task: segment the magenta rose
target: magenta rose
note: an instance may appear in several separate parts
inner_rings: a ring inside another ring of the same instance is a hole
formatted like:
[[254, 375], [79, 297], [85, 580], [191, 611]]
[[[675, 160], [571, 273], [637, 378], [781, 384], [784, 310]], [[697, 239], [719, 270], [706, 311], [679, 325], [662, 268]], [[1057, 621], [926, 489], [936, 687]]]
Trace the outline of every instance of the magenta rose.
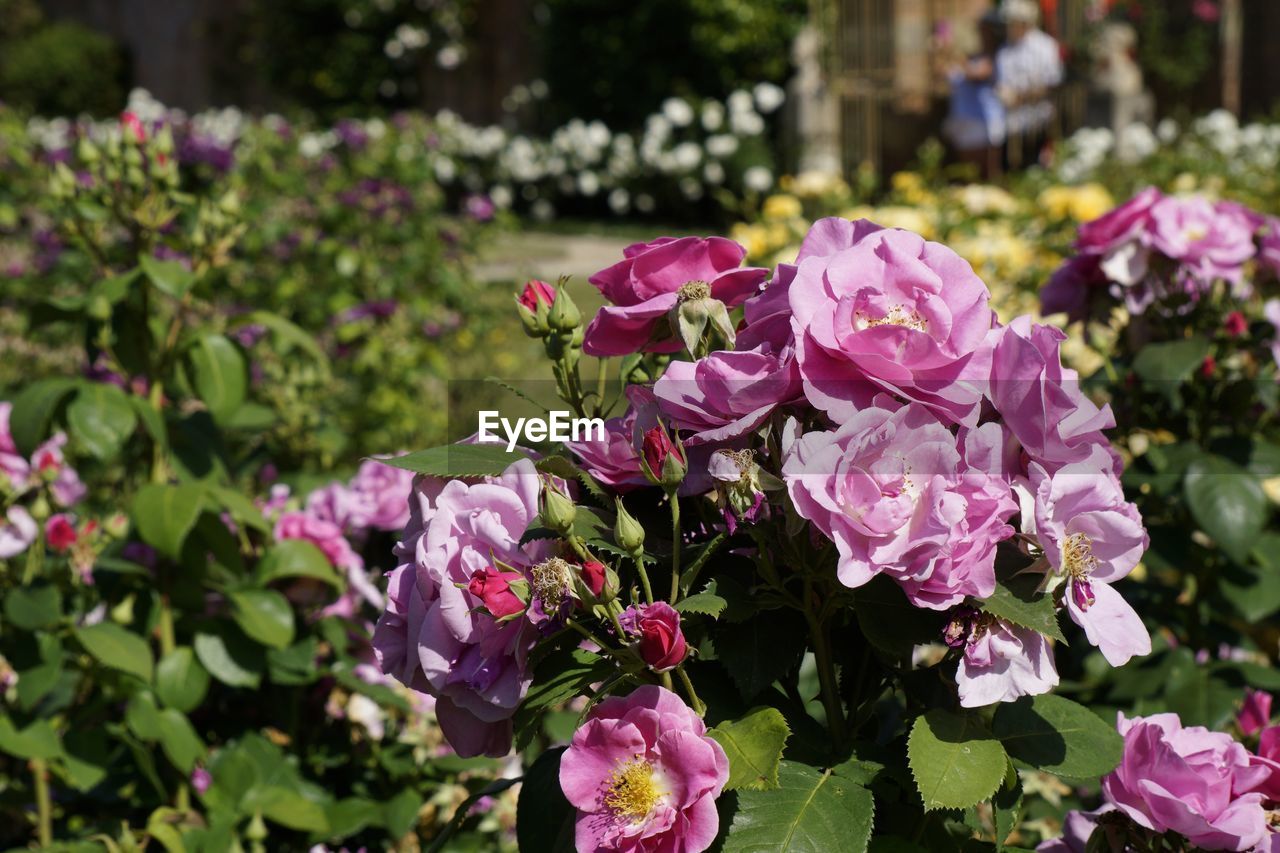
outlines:
[[1034, 323], [1024, 315], [996, 333], [991, 376], [986, 393], [1005, 424], [1017, 439], [1030, 460], [1052, 471], [1068, 463], [1086, 460], [1099, 446], [1113, 456], [1113, 470], [1119, 473], [1123, 464], [1102, 431], [1116, 426], [1109, 404], [1100, 409], [1080, 390], [1078, 372], [1062, 367], [1059, 347], [1067, 335], [1055, 328]]
[[704, 722], [675, 694], [656, 685], [644, 685], [625, 697], [612, 696], [599, 703], [576, 733], [561, 759], [559, 778], [564, 795], [576, 809], [575, 840], [577, 851], [671, 851], [675, 853], [701, 853], [713, 844], [720, 825], [715, 803], [729, 777], [729, 763], [723, 750], [715, 740], [707, 736]]
[[[843, 585], [856, 589], [883, 572], [894, 579], [918, 607], [945, 609], [961, 603], [967, 596], [987, 597], [995, 591], [995, 546], [1015, 532], [1006, 522], [1018, 509], [1007, 483], [983, 469], [970, 467], [962, 456], [955, 436], [924, 406], [915, 402], [896, 409], [883, 397], [876, 404], [857, 412], [836, 431], [817, 431], [794, 439], [795, 421], [789, 423], [783, 444], [783, 477], [797, 512], [836, 544], [839, 553], [838, 576]], [[990, 436], [985, 430], [975, 435], [975, 443]], [[994, 450], [973, 450], [988, 459]]]
[[520, 304], [531, 312], [537, 312], [539, 301], [549, 307], [555, 299], [555, 289], [546, 282], [534, 279], [527, 282], [523, 290], [517, 299]]
[[410, 500], [410, 519], [396, 552], [404, 564], [392, 573], [387, 605], [375, 630], [373, 642], [380, 668], [403, 683], [436, 697], [436, 715], [450, 744], [460, 755], [503, 755], [511, 748], [511, 718], [531, 682], [527, 656], [539, 634], [527, 616], [500, 622], [481, 608], [485, 601], [470, 591], [471, 578], [499, 561], [525, 574], [541, 559], [548, 545], [537, 542], [521, 546], [520, 539], [538, 511], [540, 478], [531, 461], [521, 460], [508, 467], [500, 476], [468, 481], [417, 477]]
[[806, 240], [813, 253], [802, 252], [789, 292], [799, 369], [808, 401], [837, 422], [847, 419], [883, 391], [924, 404], [952, 423], [976, 423], [984, 383], [990, 371], [990, 350], [984, 343], [995, 322], [987, 288], [964, 260], [947, 248], [900, 229], [876, 230], [874, 225], [823, 219], [814, 225], [822, 239]]
[[687, 653], [687, 644], [681, 629], [679, 612], [666, 602], [659, 601], [648, 605], [633, 605], [625, 610], [619, 618], [624, 631], [637, 641], [641, 657], [650, 668], [657, 672], [665, 672], [671, 670], [683, 661]]
[[1266, 770], [1251, 763], [1248, 751], [1229, 736], [1200, 727], [1184, 727], [1175, 713], [1127, 719], [1121, 712], [1116, 726], [1126, 741], [1120, 767], [1102, 779], [1105, 798], [1143, 827], [1159, 832], [1173, 831], [1200, 847], [1212, 850], [1247, 851], [1262, 841], [1268, 830], [1261, 793], [1250, 793], [1266, 775]]
[[1122, 244], [1137, 238], [1146, 230], [1152, 207], [1165, 196], [1155, 187], [1147, 187], [1127, 201], [1100, 217], [1079, 227], [1075, 247], [1081, 252], [1097, 255], [1105, 255]]
[[1153, 206], [1150, 213], [1149, 241], [1152, 248], [1166, 256], [1187, 266], [1204, 283], [1220, 278], [1239, 284], [1245, 262], [1255, 255], [1254, 236], [1258, 223], [1246, 209], [1227, 203], [1215, 204], [1200, 196], [1186, 197], [1164, 197]]
[[526, 606], [511, 588], [511, 583], [525, 580], [520, 573], [501, 571], [492, 566], [473, 573], [468, 585], [468, 592], [481, 601], [484, 608], [498, 620], [523, 612]]
[[626, 388], [630, 406], [622, 417], [611, 418], [605, 421], [605, 435], [603, 440], [570, 441], [565, 444], [578, 459], [583, 469], [599, 482], [621, 495], [650, 484], [643, 471], [635, 440], [637, 418], [649, 420], [656, 411], [651, 392], [642, 386], [633, 385]]
[[1241, 708], [1237, 715], [1237, 724], [1242, 734], [1251, 735], [1265, 728], [1269, 723], [1271, 716], [1273, 697], [1269, 692], [1246, 688], [1245, 697]]
[[703, 283], [709, 290], [710, 297], [730, 308], [740, 304], [755, 293], [768, 275], [768, 270], [741, 266], [747, 250], [735, 242], [721, 237], [700, 238], [696, 237], [675, 238], [663, 237], [648, 243], [633, 244], [624, 250], [624, 260], [595, 274], [589, 279], [612, 304], [602, 307], [586, 329], [583, 351], [592, 356], [619, 356], [641, 351], [676, 352], [683, 346], [678, 336], [665, 337], [660, 334], [666, 323], [665, 316], [680, 302], [682, 289], [686, 284]]

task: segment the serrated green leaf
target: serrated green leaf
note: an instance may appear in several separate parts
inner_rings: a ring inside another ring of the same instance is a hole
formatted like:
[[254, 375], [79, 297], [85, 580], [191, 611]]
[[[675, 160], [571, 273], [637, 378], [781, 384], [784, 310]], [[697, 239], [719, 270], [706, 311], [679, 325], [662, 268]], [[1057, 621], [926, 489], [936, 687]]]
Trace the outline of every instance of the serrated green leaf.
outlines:
[[1040, 770], [1077, 779], [1097, 778], [1113, 770], [1118, 763], [1123, 749], [1123, 740], [1116, 730], [1087, 708], [1060, 696], [1045, 694], [998, 705], [992, 724], [992, 731], [1013, 759]]
[[508, 467], [516, 462], [528, 458], [521, 452], [506, 452], [505, 445], [490, 444], [458, 445], [442, 446], [414, 452], [396, 457], [379, 459], [382, 463], [417, 473], [441, 477], [474, 477], [499, 475]]
[[150, 648], [144, 639], [113, 622], [105, 621], [92, 625], [74, 629], [75, 637], [95, 659], [106, 666], [129, 673], [149, 682], [153, 671], [153, 658]]
[[566, 647], [552, 651], [535, 667], [533, 683], [515, 715], [514, 724], [518, 743], [528, 743], [543, 713], [583, 693], [592, 684], [605, 679], [617, 669], [612, 661], [594, 653], [575, 647]]
[[704, 591], [680, 600], [675, 606], [676, 610], [682, 613], [694, 613], [707, 615], [717, 619], [728, 605], [727, 600], [711, 591]]
[[1007, 622], [1036, 631], [1059, 642], [1067, 643], [1060, 628], [1052, 596], [1038, 590], [1043, 577], [1042, 573], [1031, 571], [998, 580], [993, 594], [981, 602], [981, 610]]
[[1023, 789], [1017, 773], [1010, 765], [1006, 772], [1006, 778], [1004, 783], [992, 799], [993, 822], [995, 830], [995, 841], [998, 850], [1004, 850], [1004, 843], [1017, 827], [1021, 817], [1023, 806]]
[[722, 624], [715, 637], [717, 655], [737, 687], [743, 699], [749, 702], [777, 680], [792, 672], [799, 666], [804, 653], [807, 630], [802, 616], [793, 610], [777, 610], [764, 617], [760, 617], [738, 624]]
[[935, 709], [916, 719], [907, 743], [909, 763], [926, 811], [942, 808], [965, 809], [992, 796], [1003, 781], [1008, 760], [1003, 746], [985, 729], [977, 718], [968, 714], [956, 714], [940, 709]]
[[766, 791], [738, 791], [738, 809], [725, 837], [722, 850], [726, 853], [817, 853], [822, 850], [861, 853], [867, 849], [874, 818], [874, 799], [869, 791], [840, 776], [790, 761], [782, 761], [779, 768], [779, 789]]
[[742, 789], [767, 790], [779, 787], [778, 768], [790, 730], [782, 713], [774, 707], [754, 708], [738, 719], [721, 723], [707, 733], [724, 748], [730, 764], [729, 778], [725, 785], [726, 790]]

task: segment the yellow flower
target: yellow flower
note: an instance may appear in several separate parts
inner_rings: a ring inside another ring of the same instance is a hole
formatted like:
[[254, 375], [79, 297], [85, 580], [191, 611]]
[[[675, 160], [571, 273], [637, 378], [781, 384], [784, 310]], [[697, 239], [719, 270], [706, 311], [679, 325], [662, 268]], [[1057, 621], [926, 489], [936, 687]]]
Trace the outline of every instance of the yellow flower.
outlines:
[[1051, 220], [1071, 219], [1077, 222], [1087, 222], [1098, 218], [1114, 207], [1114, 199], [1106, 188], [1095, 182], [1079, 186], [1056, 186], [1050, 187], [1041, 192], [1037, 200], [1038, 204]]
[[792, 195], [782, 194], [775, 194], [766, 198], [762, 207], [762, 217], [767, 220], [785, 220], [799, 217], [803, 215], [803, 209], [800, 201]]
[[1015, 214], [1019, 206], [1017, 200], [1007, 191], [997, 186], [982, 184], [969, 184], [955, 191], [956, 200], [972, 215], [979, 216], [998, 214]]
[[732, 239], [746, 247], [748, 256], [752, 260], [762, 259], [769, 251], [768, 234], [765, 227], [756, 224], [742, 223], [736, 223], [731, 229], [730, 235]]
[[843, 216], [850, 220], [867, 219], [886, 228], [899, 228], [914, 232], [928, 239], [933, 239], [936, 235], [936, 226], [932, 218], [923, 211], [913, 207], [898, 205], [892, 205], [874, 208], [866, 205], [862, 205], [845, 211]]

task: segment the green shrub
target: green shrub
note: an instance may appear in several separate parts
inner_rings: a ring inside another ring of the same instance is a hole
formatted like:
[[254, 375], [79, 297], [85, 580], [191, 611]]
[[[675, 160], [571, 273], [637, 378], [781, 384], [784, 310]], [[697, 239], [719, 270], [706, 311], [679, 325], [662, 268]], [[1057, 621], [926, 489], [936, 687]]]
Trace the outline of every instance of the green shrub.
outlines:
[[0, 46], [0, 97], [20, 107], [45, 114], [75, 114], [86, 112], [96, 115], [106, 115], [119, 110], [124, 102], [123, 72], [124, 64], [120, 49], [110, 38], [73, 23], [55, 22], [13, 39]]

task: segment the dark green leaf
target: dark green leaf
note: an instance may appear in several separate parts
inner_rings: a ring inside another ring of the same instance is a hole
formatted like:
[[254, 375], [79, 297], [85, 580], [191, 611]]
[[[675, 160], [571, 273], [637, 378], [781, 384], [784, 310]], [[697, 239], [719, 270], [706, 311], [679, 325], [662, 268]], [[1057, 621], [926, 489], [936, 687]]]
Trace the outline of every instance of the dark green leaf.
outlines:
[[877, 648], [897, 658], [909, 657], [915, 645], [938, 641], [944, 626], [946, 616], [936, 611], [927, 610], [913, 606], [899, 586], [889, 578], [881, 575], [854, 591], [854, 607], [861, 629], [869, 641]]
[[232, 687], [257, 688], [266, 665], [261, 647], [251, 641], [232, 625], [222, 622], [209, 624], [196, 634], [193, 645], [198, 658], [207, 671], [220, 681]]
[[63, 399], [79, 384], [75, 380], [60, 378], [38, 380], [27, 386], [13, 401], [10, 417], [10, 433], [19, 452], [28, 457], [44, 439], [50, 421]]
[[704, 591], [682, 599], [675, 605], [675, 609], [682, 613], [693, 613], [702, 614], [717, 618], [727, 606], [728, 602], [722, 597], [711, 591]]
[[518, 742], [528, 742], [543, 713], [587, 691], [590, 684], [605, 680], [616, 668], [610, 660], [592, 652], [574, 647], [567, 647], [553, 651], [535, 667], [533, 683], [515, 715], [514, 722]]
[[196, 761], [204, 756], [205, 747], [186, 716], [176, 709], [168, 708], [158, 712], [157, 723], [157, 734], [161, 745], [166, 755], [176, 768], [186, 774], [190, 773]]
[[19, 730], [9, 717], [0, 712], [0, 750], [16, 757], [24, 759], [50, 759], [60, 756], [62, 749], [57, 733], [50, 722], [46, 720], [36, 720]]
[[173, 650], [159, 662], [156, 671], [155, 692], [166, 705], [188, 714], [200, 705], [208, 689], [210, 678], [208, 673], [199, 662], [191, 648], [183, 646]]
[[273, 590], [242, 590], [229, 593], [234, 620], [250, 638], [273, 648], [284, 648], [292, 642], [295, 630], [293, 610], [288, 601], [282, 594]]
[[1253, 475], [1223, 457], [1206, 455], [1195, 460], [1188, 468], [1184, 482], [1185, 495], [1193, 516], [1202, 529], [1235, 561], [1244, 562], [1262, 530], [1269, 514], [1268, 502], [1259, 482]]
[[137, 424], [137, 414], [127, 395], [116, 386], [104, 383], [83, 384], [68, 407], [66, 416], [69, 429], [77, 443], [98, 459], [106, 460], [115, 456], [133, 432]]
[[571, 853], [574, 849], [574, 825], [575, 811], [564, 797], [559, 782], [560, 761], [565, 749], [561, 747], [548, 750], [540, 755], [525, 775], [517, 804], [516, 829], [519, 848], [523, 853]]
[[3, 610], [8, 621], [15, 626], [24, 630], [34, 630], [55, 624], [62, 617], [62, 597], [58, 588], [50, 584], [39, 583], [28, 586], [14, 588], [4, 594]]
[[1035, 571], [1031, 571], [997, 581], [995, 592], [981, 603], [982, 610], [1015, 625], [1031, 629], [1060, 642], [1066, 643], [1060, 629], [1052, 596], [1038, 590], [1045, 574]]
[[799, 666], [804, 651], [807, 632], [803, 617], [791, 610], [778, 610], [742, 623], [724, 625], [715, 637], [717, 654], [745, 701], [750, 701], [780, 678], [785, 676]]
[[378, 460], [389, 465], [418, 473], [442, 477], [473, 477], [498, 475], [513, 463], [528, 458], [521, 452], [508, 453], [502, 444], [476, 444], [471, 445], [448, 445], [415, 452], [392, 458]]
[[247, 389], [247, 369], [244, 358], [236, 345], [226, 338], [219, 335], [206, 335], [195, 342], [187, 355], [192, 371], [192, 380], [197, 394], [218, 422], [223, 423], [240, 408], [244, 401]]
[[183, 543], [193, 527], [203, 507], [204, 493], [200, 487], [189, 485], [178, 486], [158, 484], [150, 484], [141, 488], [132, 500], [131, 513], [135, 524], [143, 539], [164, 555], [176, 561], [180, 559]]
[[1087, 708], [1060, 696], [1046, 694], [1033, 697], [1023, 697], [1015, 702], [999, 704], [991, 728], [1012, 758], [1037, 769], [1072, 778], [1097, 778], [1113, 770], [1119, 761], [1124, 741], [1115, 730]]

